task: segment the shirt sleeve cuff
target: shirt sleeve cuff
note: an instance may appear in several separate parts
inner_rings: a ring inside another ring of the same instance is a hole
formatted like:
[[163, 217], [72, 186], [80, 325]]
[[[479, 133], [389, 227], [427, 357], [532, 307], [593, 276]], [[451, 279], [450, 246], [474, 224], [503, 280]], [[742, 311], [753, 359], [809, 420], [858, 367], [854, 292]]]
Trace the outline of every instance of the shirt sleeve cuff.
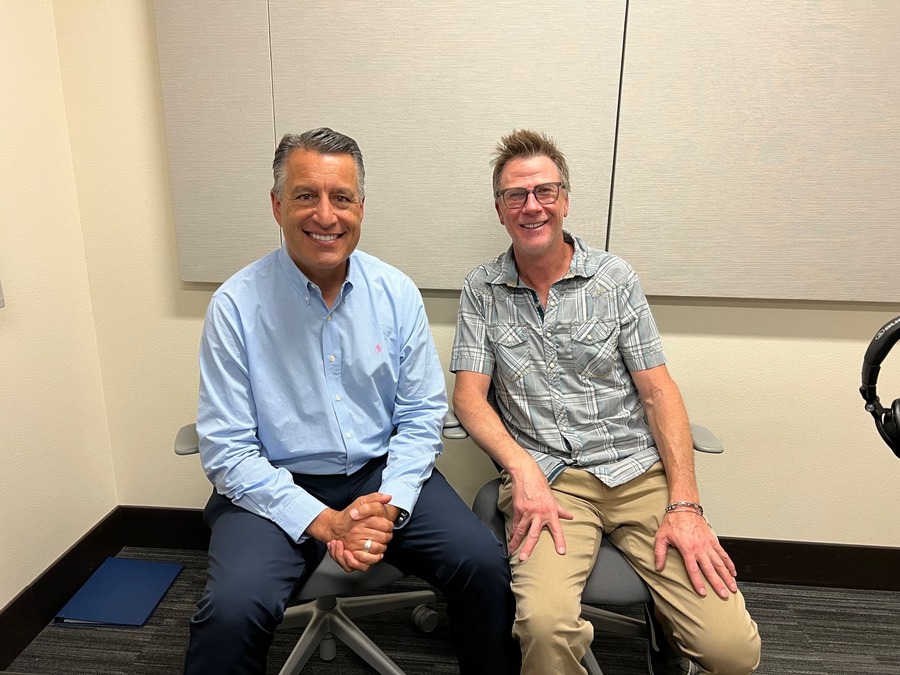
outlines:
[[664, 351], [661, 349], [655, 352], [647, 354], [642, 354], [640, 357], [632, 356], [626, 359], [626, 363], [631, 371], [638, 371], [645, 370], [665, 364], [667, 361]]
[[306, 530], [315, 518], [319, 516], [327, 507], [310, 495], [301, 493], [298, 497], [285, 504], [272, 519], [276, 524], [289, 535], [294, 542], [299, 543], [309, 538]]
[[419, 496], [419, 490], [415, 490], [404, 484], [400, 483], [393, 483], [391, 484], [383, 484], [379, 490], [383, 493], [391, 495], [391, 504], [400, 510], [400, 514], [395, 522], [395, 529], [402, 528], [409, 520]]

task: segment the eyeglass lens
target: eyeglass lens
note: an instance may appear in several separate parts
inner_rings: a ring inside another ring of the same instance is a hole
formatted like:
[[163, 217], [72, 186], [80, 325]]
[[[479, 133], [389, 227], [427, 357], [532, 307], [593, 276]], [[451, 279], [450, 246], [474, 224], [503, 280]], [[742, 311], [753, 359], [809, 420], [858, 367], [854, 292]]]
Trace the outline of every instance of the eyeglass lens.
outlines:
[[545, 204], [549, 204], [555, 202], [559, 195], [559, 185], [554, 183], [536, 185], [532, 190], [528, 190], [521, 188], [513, 188], [503, 191], [502, 195], [506, 206], [510, 208], [517, 208], [523, 206], [526, 202], [529, 193], [533, 193], [538, 203]]

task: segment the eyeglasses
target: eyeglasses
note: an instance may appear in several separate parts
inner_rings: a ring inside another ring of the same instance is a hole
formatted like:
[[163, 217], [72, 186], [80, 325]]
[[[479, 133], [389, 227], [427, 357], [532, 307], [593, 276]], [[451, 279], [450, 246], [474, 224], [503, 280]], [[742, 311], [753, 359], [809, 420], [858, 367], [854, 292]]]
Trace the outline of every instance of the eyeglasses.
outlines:
[[495, 196], [501, 199], [507, 208], [521, 208], [526, 204], [529, 193], [533, 194], [537, 202], [544, 205], [554, 203], [559, 197], [560, 188], [566, 189], [566, 186], [561, 182], [554, 182], [537, 185], [529, 190], [522, 188], [509, 188], [497, 191]]

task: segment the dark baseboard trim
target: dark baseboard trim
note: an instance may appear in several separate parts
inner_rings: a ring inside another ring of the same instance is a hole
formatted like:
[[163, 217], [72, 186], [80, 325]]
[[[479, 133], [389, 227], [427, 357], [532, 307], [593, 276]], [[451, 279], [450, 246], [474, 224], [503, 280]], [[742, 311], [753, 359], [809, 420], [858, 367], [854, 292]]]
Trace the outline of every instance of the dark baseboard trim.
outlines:
[[[195, 509], [119, 506], [90, 531], [28, 587], [0, 611], [0, 670], [5, 669], [52, 619], [57, 612], [106, 557], [117, 554], [124, 546], [207, 550], [210, 533], [202, 521], [202, 510]], [[723, 538], [722, 543], [734, 561], [741, 581], [892, 591], [900, 591], [900, 548], [877, 547], [752, 539]]]
[[150, 548], [166, 548], [196, 550], [208, 550], [210, 531], [203, 522], [201, 509], [186, 509], [151, 507], [121, 506], [117, 509], [120, 514], [123, 535], [122, 546]]
[[3, 638], [0, 642], [0, 670], [5, 669], [52, 619], [69, 598], [90, 576], [100, 563], [108, 557], [119, 552], [122, 546], [121, 512], [116, 508], [58, 559], [37, 579], [0, 611], [0, 634]]
[[756, 582], [834, 587], [869, 590], [900, 591], [900, 548], [771, 540], [730, 538], [722, 538], [721, 543], [737, 567], [739, 580]]

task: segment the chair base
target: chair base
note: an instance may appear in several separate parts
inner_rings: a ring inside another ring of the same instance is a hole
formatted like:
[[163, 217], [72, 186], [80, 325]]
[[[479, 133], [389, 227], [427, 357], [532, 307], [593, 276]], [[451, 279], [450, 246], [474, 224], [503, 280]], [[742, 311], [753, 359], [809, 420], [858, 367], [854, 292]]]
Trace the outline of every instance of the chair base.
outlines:
[[[663, 672], [654, 668], [659, 650], [657, 641], [659, 632], [654, 625], [655, 617], [651, 618], [653, 611], [651, 605], [644, 605], [645, 620], [637, 619], [599, 608], [590, 605], [582, 604], [582, 617], [592, 623], [596, 631], [622, 636], [648, 639], [648, 673]], [[589, 675], [604, 675], [602, 670], [592, 651], [588, 649], [581, 661]]]
[[[404, 675], [403, 671], [351, 620], [390, 610], [434, 602], [436, 598], [433, 591], [412, 591], [397, 593], [345, 598], [326, 596], [287, 609], [281, 627], [288, 628], [305, 627], [304, 631], [281, 670], [279, 675], [298, 675], [318, 646], [323, 660], [332, 660], [335, 655], [334, 637], [338, 638], [377, 671], [383, 675]], [[430, 622], [418, 611], [416, 621], [426, 630]]]

